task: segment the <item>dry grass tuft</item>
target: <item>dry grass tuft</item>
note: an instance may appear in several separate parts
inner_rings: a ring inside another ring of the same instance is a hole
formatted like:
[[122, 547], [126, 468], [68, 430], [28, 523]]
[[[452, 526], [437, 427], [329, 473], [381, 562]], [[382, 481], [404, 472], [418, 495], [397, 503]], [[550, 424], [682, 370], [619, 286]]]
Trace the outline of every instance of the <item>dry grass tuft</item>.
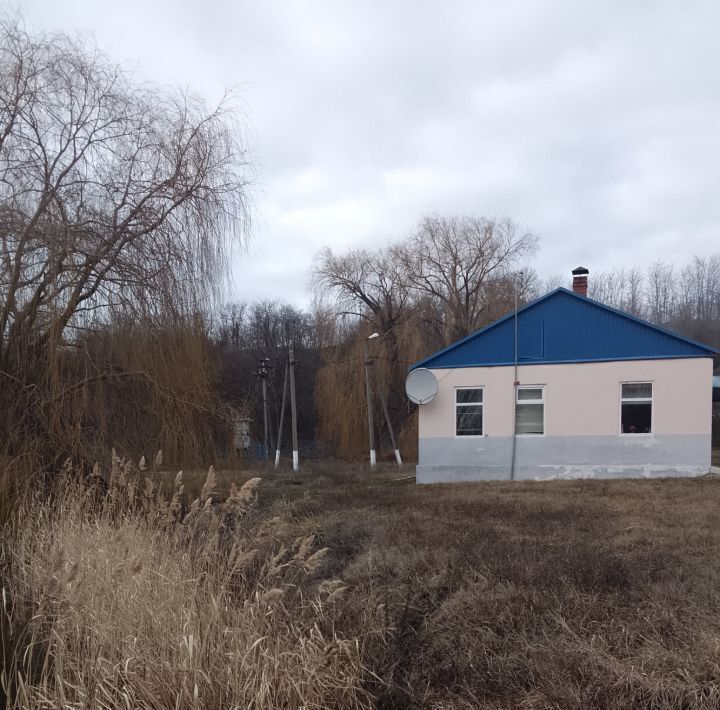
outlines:
[[39, 495], [18, 510], [3, 533], [2, 635], [5, 661], [2, 685], [9, 708], [256, 708], [358, 708], [369, 706], [358, 644], [334, 632], [330, 620], [335, 606], [316, 578], [327, 553], [308, 539], [295, 551], [249, 533], [243, 521], [250, 514], [260, 485], [259, 477], [235, 487], [222, 505], [212, 503], [217, 483], [213, 469], [208, 472], [201, 497], [190, 503], [184, 499], [182, 474], [176, 476], [172, 495], [164, 498], [143, 461], [137, 466], [113, 454], [106, 484], [98, 470], [89, 482], [71, 474], [69, 465], [52, 498]]

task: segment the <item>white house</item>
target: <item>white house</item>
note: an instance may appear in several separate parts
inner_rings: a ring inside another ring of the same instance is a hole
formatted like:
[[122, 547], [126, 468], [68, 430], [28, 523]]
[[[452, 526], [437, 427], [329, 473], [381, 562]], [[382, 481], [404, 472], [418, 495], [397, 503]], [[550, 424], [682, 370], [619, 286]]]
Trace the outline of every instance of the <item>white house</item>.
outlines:
[[685, 476], [708, 473], [711, 454], [712, 360], [715, 350], [587, 298], [587, 270], [580, 267], [574, 271], [573, 291], [560, 288], [412, 366], [407, 393], [413, 398], [412, 381], [432, 376], [435, 398], [419, 407], [419, 445], [418, 482], [596, 477]]

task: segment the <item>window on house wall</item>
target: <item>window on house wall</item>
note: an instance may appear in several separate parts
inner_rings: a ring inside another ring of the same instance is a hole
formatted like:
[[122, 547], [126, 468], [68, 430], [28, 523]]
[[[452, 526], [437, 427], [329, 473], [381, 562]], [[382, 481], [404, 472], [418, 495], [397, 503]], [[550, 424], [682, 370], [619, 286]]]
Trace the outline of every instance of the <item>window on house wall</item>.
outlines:
[[483, 423], [484, 395], [483, 388], [458, 388], [456, 391], [456, 436], [479, 436], [483, 435]]
[[621, 395], [621, 434], [647, 434], [652, 432], [652, 383], [647, 382], [641, 383], [623, 383]]
[[518, 387], [516, 391], [516, 433], [523, 435], [544, 435], [544, 392], [542, 387]]

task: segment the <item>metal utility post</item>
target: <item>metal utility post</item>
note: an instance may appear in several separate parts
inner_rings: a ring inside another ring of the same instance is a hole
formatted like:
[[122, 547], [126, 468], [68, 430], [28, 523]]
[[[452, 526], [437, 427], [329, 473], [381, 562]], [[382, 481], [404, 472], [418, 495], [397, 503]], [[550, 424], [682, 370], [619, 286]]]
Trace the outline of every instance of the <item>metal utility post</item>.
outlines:
[[286, 363], [284, 378], [282, 400], [279, 424], [278, 429], [274, 469], [278, 469], [281, 450], [281, 443], [286, 403], [288, 376], [289, 364]]
[[264, 455], [265, 459], [269, 459], [269, 425], [267, 403], [267, 379], [269, 375], [269, 358], [262, 358], [259, 360], [257, 373], [262, 381], [263, 407], [264, 415]]
[[514, 368], [513, 391], [513, 429], [511, 457], [510, 480], [514, 480], [515, 476], [516, 460], [517, 434], [517, 398], [519, 381], [518, 380], [518, 343], [519, 329], [518, 318], [518, 279], [523, 277], [524, 272], [520, 271], [517, 275], [514, 282], [515, 289], [514, 298]]
[[370, 370], [371, 366], [371, 362], [369, 358], [367, 340], [377, 338], [379, 333], [374, 333], [364, 340], [364, 357], [366, 388], [366, 393], [368, 417], [369, 443], [370, 467], [373, 468], [376, 466], [376, 454], [374, 438], [374, 428]]
[[289, 366], [290, 384], [291, 406], [292, 439], [293, 453], [293, 471], [297, 472], [299, 469], [299, 453], [298, 448], [297, 425], [296, 400], [295, 381], [295, 363], [293, 347], [289, 347]]

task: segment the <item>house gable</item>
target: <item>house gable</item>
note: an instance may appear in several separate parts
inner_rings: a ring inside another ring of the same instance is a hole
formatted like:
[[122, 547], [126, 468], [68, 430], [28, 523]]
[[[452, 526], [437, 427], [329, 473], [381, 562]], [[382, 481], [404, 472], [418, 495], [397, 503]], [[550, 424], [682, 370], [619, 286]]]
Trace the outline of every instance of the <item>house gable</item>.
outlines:
[[[518, 337], [518, 364], [542, 364], [623, 360], [710, 357], [716, 353], [710, 348], [563, 288], [559, 288], [519, 309], [517, 317]], [[511, 312], [500, 320], [417, 363], [412, 367], [445, 368], [511, 365], [515, 359], [515, 313]]]

